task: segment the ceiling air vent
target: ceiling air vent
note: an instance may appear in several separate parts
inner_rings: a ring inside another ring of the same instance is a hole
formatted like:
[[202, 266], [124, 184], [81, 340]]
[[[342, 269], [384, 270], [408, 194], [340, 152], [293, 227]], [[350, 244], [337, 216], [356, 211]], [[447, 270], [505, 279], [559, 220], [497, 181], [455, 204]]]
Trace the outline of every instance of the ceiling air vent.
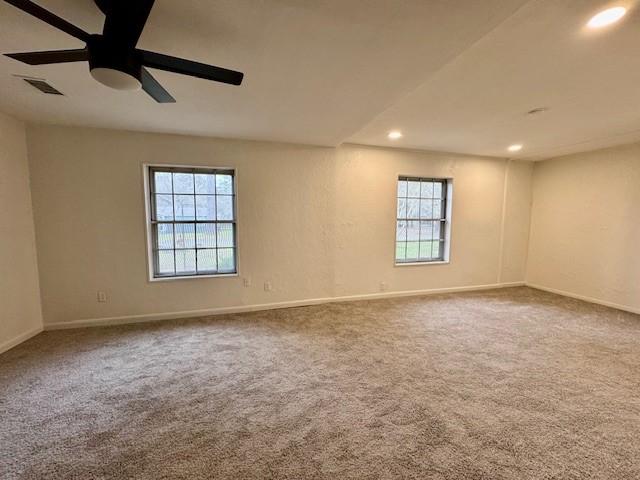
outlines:
[[62, 95], [64, 94], [49, 84], [43, 79], [34, 78], [26, 77], [19, 77], [29, 84], [43, 93], [53, 95]]

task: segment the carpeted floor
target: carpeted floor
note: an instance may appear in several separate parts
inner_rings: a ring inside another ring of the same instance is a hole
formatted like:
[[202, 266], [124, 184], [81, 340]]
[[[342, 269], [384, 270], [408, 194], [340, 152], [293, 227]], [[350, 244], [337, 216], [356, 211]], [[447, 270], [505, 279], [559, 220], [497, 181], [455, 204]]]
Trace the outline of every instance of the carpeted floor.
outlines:
[[640, 479], [640, 317], [525, 288], [494, 291], [336, 304], [141, 325], [46, 332], [0, 356], [0, 478], [5, 479], [445, 479]]

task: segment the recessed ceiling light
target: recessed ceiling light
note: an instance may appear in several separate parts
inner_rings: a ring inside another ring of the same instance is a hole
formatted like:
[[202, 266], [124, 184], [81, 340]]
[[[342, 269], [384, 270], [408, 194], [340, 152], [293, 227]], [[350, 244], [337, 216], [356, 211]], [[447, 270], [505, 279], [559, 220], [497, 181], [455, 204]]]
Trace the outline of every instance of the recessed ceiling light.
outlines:
[[626, 14], [627, 10], [625, 7], [618, 6], [604, 10], [605, 11], [600, 12], [590, 19], [590, 21], [586, 24], [590, 28], [601, 28], [607, 26], [616, 22], [622, 18]]
[[517, 152], [523, 149], [523, 145], [519, 144], [515, 144], [508, 147], [508, 149], [509, 152]]
[[388, 138], [392, 140], [396, 140], [402, 137], [403, 136], [401, 132], [399, 131], [392, 131], [388, 133]]

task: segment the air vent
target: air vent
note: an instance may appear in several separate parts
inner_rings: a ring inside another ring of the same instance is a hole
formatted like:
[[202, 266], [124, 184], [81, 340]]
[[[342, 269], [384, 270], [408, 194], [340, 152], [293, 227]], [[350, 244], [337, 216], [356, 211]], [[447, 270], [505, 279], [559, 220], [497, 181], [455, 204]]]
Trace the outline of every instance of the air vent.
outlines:
[[43, 93], [47, 94], [56, 95], [64, 95], [60, 91], [55, 88], [42, 79], [29, 78], [21, 77], [23, 80], [29, 84]]

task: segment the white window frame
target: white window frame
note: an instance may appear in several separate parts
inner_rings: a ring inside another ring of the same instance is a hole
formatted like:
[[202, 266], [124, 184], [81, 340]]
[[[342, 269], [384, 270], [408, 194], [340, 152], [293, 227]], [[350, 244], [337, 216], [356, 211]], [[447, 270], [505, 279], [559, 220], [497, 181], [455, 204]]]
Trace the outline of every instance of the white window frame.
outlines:
[[[192, 279], [221, 278], [238, 277], [240, 274], [239, 235], [237, 177], [238, 172], [236, 167], [222, 167], [206, 165], [191, 165], [156, 163], [142, 163], [144, 204], [145, 214], [145, 227], [147, 259], [147, 273], [149, 282], [159, 282]], [[152, 222], [151, 185], [150, 172], [152, 168], [202, 169], [203, 170], [226, 170], [233, 171], [234, 213], [235, 233], [234, 231], [235, 253], [235, 272], [191, 275], [155, 276], [154, 263], [155, 265], [153, 243], [154, 245]]]
[[[453, 199], [453, 178], [445, 177], [426, 176], [411, 174], [398, 174], [395, 179], [394, 190], [394, 220], [393, 255], [394, 267], [400, 267], [446, 265], [451, 263], [451, 247], [452, 225]], [[426, 181], [435, 181], [444, 182], [446, 190], [445, 197], [444, 237], [443, 254], [442, 259], [432, 260], [419, 260], [408, 262], [398, 261], [396, 256], [397, 242], [398, 214], [398, 183], [402, 178]]]

